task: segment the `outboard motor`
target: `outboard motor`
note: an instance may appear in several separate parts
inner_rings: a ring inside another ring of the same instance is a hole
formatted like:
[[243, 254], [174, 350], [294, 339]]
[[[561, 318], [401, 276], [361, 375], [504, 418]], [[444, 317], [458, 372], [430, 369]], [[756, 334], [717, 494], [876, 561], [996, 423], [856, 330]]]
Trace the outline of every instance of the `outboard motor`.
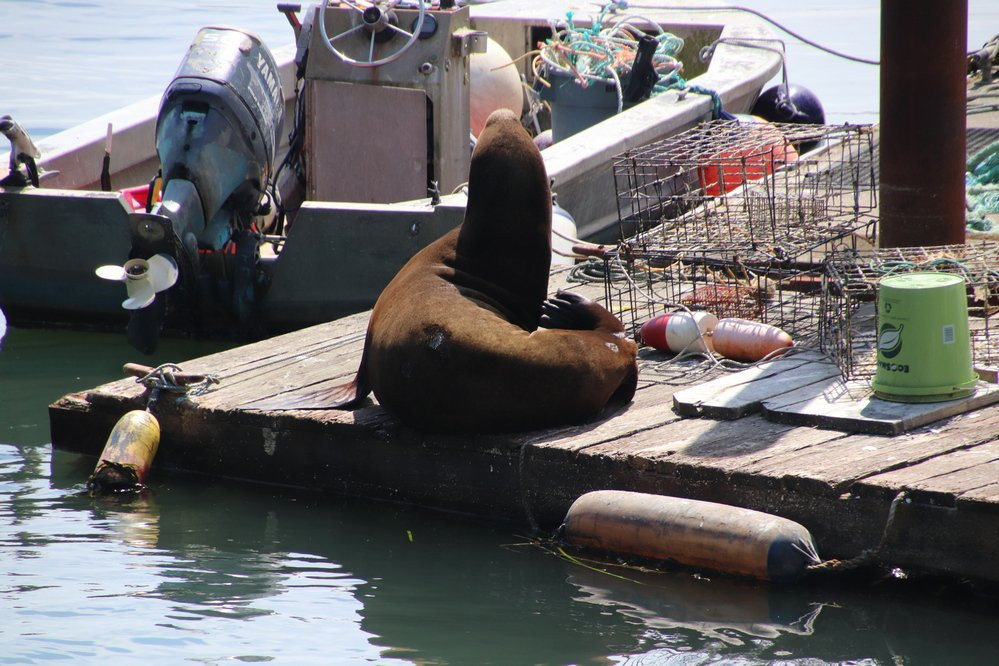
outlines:
[[[178, 286], [168, 292], [185, 319], [196, 327], [208, 308], [223, 308], [244, 322], [254, 301], [253, 271], [245, 270], [246, 264], [256, 262], [257, 238], [249, 230], [265, 196], [283, 121], [284, 103], [275, 59], [257, 36], [234, 28], [202, 27], [162, 98], [156, 129], [156, 146], [162, 170], [162, 200], [152, 212], [131, 214], [131, 258], [146, 259], [160, 252], [175, 258], [179, 268]], [[164, 303], [133, 311], [128, 330], [130, 343], [149, 354], [155, 347], [164, 311]]]

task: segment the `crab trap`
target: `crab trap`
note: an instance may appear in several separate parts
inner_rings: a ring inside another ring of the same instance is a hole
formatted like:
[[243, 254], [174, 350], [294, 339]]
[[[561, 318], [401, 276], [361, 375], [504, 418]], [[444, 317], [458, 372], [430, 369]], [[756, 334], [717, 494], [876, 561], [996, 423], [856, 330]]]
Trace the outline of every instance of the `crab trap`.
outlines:
[[980, 370], [999, 366], [999, 241], [983, 241], [961, 245], [894, 248], [832, 254], [827, 263], [826, 279], [823, 286], [819, 336], [821, 349], [836, 362], [844, 379], [863, 379], [875, 376], [877, 347], [877, 308], [878, 284], [885, 277], [907, 273], [929, 271], [960, 275], [965, 280], [973, 365]]
[[621, 234], [622, 242], [656, 246], [673, 252], [701, 252], [721, 257], [738, 252], [744, 260], [764, 261], [794, 259], [804, 253], [862, 230], [872, 233], [876, 221], [872, 213], [877, 206], [875, 136], [871, 126], [801, 125], [744, 121], [711, 121], [671, 137], [621, 154], [614, 159], [614, 174]]
[[709, 312], [719, 318], [746, 319], [779, 327], [801, 344], [818, 345], [826, 253], [832, 251], [855, 252], [865, 236], [872, 237], [876, 226], [876, 139], [872, 127], [799, 125], [746, 121], [711, 121], [674, 136], [619, 155], [613, 164], [622, 239], [615, 255], [606, 261], [605, 300], [635, 337], [645, 321], [676, 308]]
[[795, 261], [773, 259], [765, 261], [742, 259], [739, 255], [721, 256], [714, 252], [665, 250], [647, 245], [624, 244], [605, 260], [604, 296], [609, 309], [621, 320], [630, 336], [638, 340], [642, 324], [661, 314], [679, 309], [709, 312], [719, 319], [738, 318], [772, 325], [784, 330], [799, 344], [818, 346], [819, 320], [822, 313], [821, 301], [826, 269], [821, 256], [808, 254]]

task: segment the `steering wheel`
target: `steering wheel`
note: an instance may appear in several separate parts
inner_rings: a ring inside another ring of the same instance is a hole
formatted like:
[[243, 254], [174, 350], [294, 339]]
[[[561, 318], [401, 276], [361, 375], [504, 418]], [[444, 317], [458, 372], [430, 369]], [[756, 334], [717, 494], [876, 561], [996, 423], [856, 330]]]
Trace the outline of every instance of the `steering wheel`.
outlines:
[[[401, 0], [376, 0], [372, 2], [363, 2], [363, 0], [338, 0], [344, 5], [356, 11], [360, 16], [360, 22], [353, 27], [331, 37], [326, 32], [325, 16], [328, 0], [321, 0], [318, 18], [320, 33], [327, 48], [342, 61], [353, 66], [365, 68], [373, 68], [393, 62], [414, 44], [421, 32], [426, 14], [425, 0], [415, 0], [418, 14], [411, 32], [403, 29], [392, 23], [390, 13], [392, 9], [399, 5]], [[352, 58], [334, 46], [334, 42], [354, 33], [365, 31], [370, 32], [367, 59]], [[375, 60], [374, 55], [376, 41], [385, 41], [386, 37], [380, 37], [387, 31], [392, 31], [387, 34], [389, 38], [398, 34], [408, 37], [407, 41], [399, 48], [385, 57]]]

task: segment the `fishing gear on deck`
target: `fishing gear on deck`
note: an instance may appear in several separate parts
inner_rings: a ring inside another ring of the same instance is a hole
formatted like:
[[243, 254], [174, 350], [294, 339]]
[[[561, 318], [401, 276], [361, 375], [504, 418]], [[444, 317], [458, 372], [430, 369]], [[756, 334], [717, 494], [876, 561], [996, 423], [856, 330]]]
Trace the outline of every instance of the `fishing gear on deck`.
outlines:
[[[614, 3], [608, 3], [594, 20], [590, 28], [577, 27], [572, 12], [567, 12], [564, 25], [552, 22], [553, 36], [540, 46], [532, 67], [537, 78], [546, 88], [551, 85], [541, 71], [542, 65], [548, 73], [573, 77], [583, 89], [594, 83], [604, 83], [615, 87], [618, 98], [618, 112], [622, 109], [624, 101], [639, 101], [651, 94], [663, 91], [682, 80], [683, 63], [676, 57], [684, 45], [684, 39], [664, 31], [654, 22], [639, 16], [630, 15], [619, 18], [605, 27], [604, 22], [607, 13], [617, 7]], [[655, 35], [648, 35], [638, 26], [639, 22], [652, 26], [659, 32]], [[628, 91], [630, 99], [626, 99], [625, 87]]]

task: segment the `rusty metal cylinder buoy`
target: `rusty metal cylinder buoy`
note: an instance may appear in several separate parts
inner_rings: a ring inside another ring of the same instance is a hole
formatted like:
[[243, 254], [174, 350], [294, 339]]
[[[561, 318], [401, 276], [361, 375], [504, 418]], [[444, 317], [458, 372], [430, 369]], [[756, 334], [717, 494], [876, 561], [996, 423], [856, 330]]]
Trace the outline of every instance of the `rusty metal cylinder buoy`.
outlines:
[[588, 493], [577, 499], [568, 510], [563, 528], [563, 538], [572, 545], [594, 550], [653, 560], [672, 561], [685, 566], [780, 582], [792, 580], [803, 574], [808, 566], [819, 562], [811, 535], [803, 526], [791, 520], [752, 510], [696, 500], [624, 491], [603, 490]]
[[160, 437], [160, 426], [155, 416], [146, 410], [132, 410], [122, 416], [112, 430], [93, 473], [88, 480], [87, 486], [90, 491], [99, 494], [134, 489], [144, 484], [149, 469], [157, 451]]

